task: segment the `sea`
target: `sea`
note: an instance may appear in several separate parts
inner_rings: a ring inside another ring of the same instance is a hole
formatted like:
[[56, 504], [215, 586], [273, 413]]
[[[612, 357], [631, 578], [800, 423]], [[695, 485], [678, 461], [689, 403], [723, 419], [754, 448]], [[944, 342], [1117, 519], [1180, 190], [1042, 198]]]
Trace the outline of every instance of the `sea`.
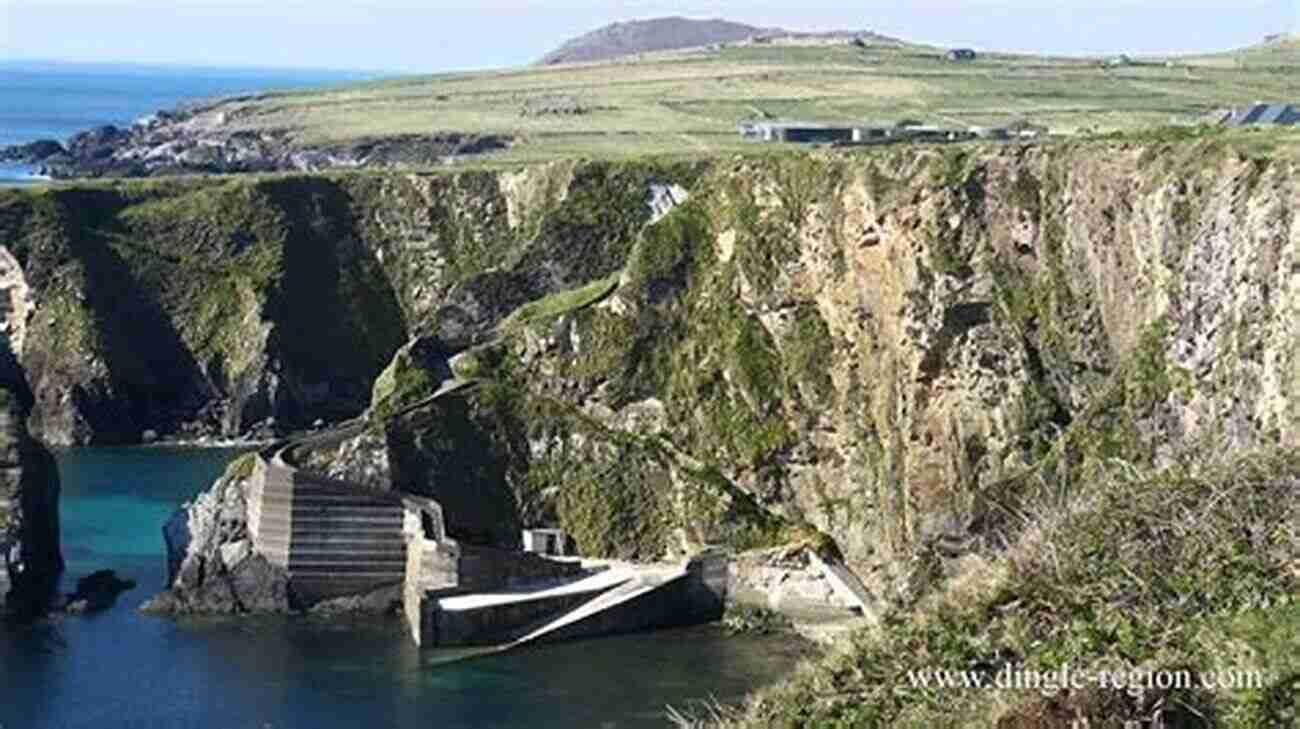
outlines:
[[[179, 104], [255, 92], [322, 86], [377, 78], [383, 74], [363, 72], [316, 70], [233, 69], [196, 67], [119, 64], [92, 64], [22, 61], [0, 61], [0, 147], [46, 139], [64, 142], [75, 133], [106, 124], [122, 126], [160, 110], [173, 108]], [[29, 166], [0, 163], [0, 184], [14, 185], [38, 182]]]
[[805, 651], [786, 637], [730, 636], [716, 625], [556, 644], [461, 662], [447, 662], [451, 654], [415, 648], [398, 618], [334, 621], [307, 617], [177, 619], [139, 613], [138, 605], [165, 587], [166, 569], [161, 526], [176, 509], [203, 490], [240, 451], [217, 449], [67, 449], [56, 454], [62, 477], [62, 539], [66, 563], [65, 592], [80, 577], [106, 567], [139, 583], [105, 612], [84, 616], [59, 616], [29, 627], [0, 629], [0, 727], [7, 729], [491, 729], [614, 729], [668, 726], [667, 707], [698, 711], [709, 701], [737, 702], [748, 692], [788, 673]]
[[[176, 619], [141, 614], [136, 607], [165, 587], [166, 569], [162, 525], [175, 511], [207, 487], [240, 452], [228, 449], [66, 449], [56, 453], [62, 478], [62, 541], [67, 568], [62, 581], [67, 592], [79, 577], [109, 568], [139, 583], [105, 612], [84, 616], [61, 616], [24, 628], [0, 628], [0, 729], [573, 729], [627, 729], [668, 726], [667, 706], [688, 710], [710, 700], [730, 702], [789, 673], [803, 653], [802, 647], [784, 637], [729, 636], [718, 625], [543, 646], [510, 654], [449, 663], [443, 653], [415, 649], [398, 620], [329, 621], [308, 618]], [[107, 123], [120, 124], [183, 101], [237, 93], [357, 80], [357, 74], [123, 67], [0, 64], [0, 145], [66, 137], [84, 128]], [[8, 184], [23, 184], [27, 171], [10, 168]]]

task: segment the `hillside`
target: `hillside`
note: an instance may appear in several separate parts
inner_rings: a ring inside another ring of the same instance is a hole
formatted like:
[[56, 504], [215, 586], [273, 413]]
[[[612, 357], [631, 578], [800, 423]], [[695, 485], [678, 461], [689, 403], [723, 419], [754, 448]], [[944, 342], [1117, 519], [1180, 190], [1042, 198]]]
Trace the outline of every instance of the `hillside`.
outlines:
[[614, 23], [568, 41], [542, 58], [539, 63], [545, 65], [568, 63], [602, 61], [640, 53], [707, 46], [713, 44], [738, 42], [765, 33], [781, 33], [779, 31], [716, 19], [710, 20], [696, 20], [680, 17], [668, 17], [648, 20]]
[[[1173, 124], [1193, 124], [1210, 111], [1264, 99], [1295, 100], [1300, 45], [1282, 43], [1227, 53], [1173, 58], [1145, 58], [1109, 68], [1098, 60], [985, 53], [971, 63], [949, 63], [938, 48], [871, 40], [858, 45], [848, 36], [795, 34], [760, 43], [727, 44], [679, 54], [650, 54], [633, 59], [406, 78], [230, 99], [191, 116], [162, 121], [148, 132], [155, 142], [124, 150], [124, 166], [165, 161], [162, 172], [304, 170], [350, 167], [432, 169], [448, 161], [494, 167], [571, 158], [628, 159], [652, 155], [703, 158], [757, 149], [738, 138], [736, 121], [758, 117], [826, 121], [862, 120], [881, 124], [913, 119], [944, 126], [998, 126], [1023, 118], [1059, 133], [1136, 131]], [[1296, 138], [1295, 131], [1267, 135], [1270, 140]], [[214, 155], [239, 164], [212, 165]], [[94, 139], [84, 145], [100, 160]], [[269, 160], [274, 166], [239, 162]]]
[[706, 156], [752, 148], [738, 140], [736, 121], [757, 116], [818, 120], [864, 119], [891, 122], [910, 117], [945, 125], [999, 125], [1023, 116], [1063, 133], [1085, 128], [1127, 131], [1180, 122], [1192, 122], [1210, 110], [1265, 99], [1290, 99], [1296, 95], [1295, 74], [1300, 71], [1300, 47], [1275, 46], [1263, 57], [1247, 51], [1106, 69], [1087, 59], [987, 54], [969, 65], [945, 62], [939, 49], [883, 44], [858, 47], [847, 42], [733, 45], [686, 56], [617, 63], [552, 66], [400, 79], [321, 90], [272, 94], [231, 101], [211, 111], [223, 130], [278, 135], [299, 144], [339, 145], [366, 138], [458, 133], [509, 138], [505, 147], [473, 158], [509, 164], [574, 157], [627, 158], [647, 154]]
[[[480, 384], [407, 418], [369, 420], [371, 430], [323, 455], [331, 475], [427, 494], [466, 509], [489, 501], [519, 522], [562, 526], [585, 555], [648, 559], [719, 545], [737, 552], [809, 545], [838, 556], [868, 585], [880, 627], [842, 637], [828, 656], [739, 709], [714, 712], [740, 727], [977, 727], [1063, 729], [1076, 717], [1116, 728], [1162, 711], [1170, 727], [1275, 727], [1294, 710], [1300, 565], [1296, 303], [1297, 163], [1259, 154], [1252, 137], [1078, 141], [1038, 147], [915, 147], [726, 158], [695, 163], [565, 162], [512, 170], [155, 181], [0, 193], [0, 229], [36, 309], [2, 323], [23, 342], [19, 357], [35, 392], [34, 427], [57, 443], [131, 441], [145, 426], [239, 431], [270, 415], [280, 427], [419, 403], [451, 372]], [[1264, 691], [1076, 691], [1047, 700], [1035, 692], [909, 689], [909, 670], [1062, 667], [1081, 670], [1272, 669]], [[651, 209], [666, 185], [680, 188], [674, 209]]]

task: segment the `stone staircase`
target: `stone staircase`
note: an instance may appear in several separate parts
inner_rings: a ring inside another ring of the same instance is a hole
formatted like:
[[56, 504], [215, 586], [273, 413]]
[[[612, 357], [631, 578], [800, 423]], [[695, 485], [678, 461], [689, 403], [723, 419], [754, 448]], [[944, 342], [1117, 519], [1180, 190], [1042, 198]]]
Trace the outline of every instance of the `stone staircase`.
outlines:
[[[464, 543], [448, 537], [440, 504], [411, 494], [377, 492], [299, 468], [300, 456], [313, 449], [332, 447], [363, 431], [366, 423], [359, 419], [293, 442], [277, 444], [258, 453], [247, 493], [248, 528], [257, 552], [287, 571], [294, 595], [307, 602], [367, 593], [383, 587], [402, 585], [403, 610], [413, 639], [421, 646], [487, 644], [491, 647], [470, 652], [467, 656], [505, 651], [534, 643], [692, 624], [719, 619], [726, 590], [726, 562], [707, 555], [680, 566], [623, 567], [621, 573], [582, 575], [582, 565]], [[446, 395], [475, 386], [473, 381], [447, 381], [434, 395], [401, 411], [413, 412]], [[525, 583], [532, 587], [505, 589]]]
[[259, 458], [249, 497], [249, 527], [258, 549], [269, 561], [287, 569], [295, 594], [310, 601], [368, 592], [386, 585], [401, 583], [406, 575], [406, 539], [403, 532], [405, 510], [402, 499], [319, 478], [288, 467], [274, 459]]

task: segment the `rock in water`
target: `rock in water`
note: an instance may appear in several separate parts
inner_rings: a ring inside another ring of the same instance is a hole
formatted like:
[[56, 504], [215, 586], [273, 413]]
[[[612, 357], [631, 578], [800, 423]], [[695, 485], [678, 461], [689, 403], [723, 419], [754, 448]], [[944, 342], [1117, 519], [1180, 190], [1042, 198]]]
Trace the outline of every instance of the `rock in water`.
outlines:
[[68, 596], [67, 613], [83, 613], [100, 611], [111, 607], [120, 593], [136, 588], [136, 581], [120, 579], [112, 570], [100, 570], [78, 580], [75, 592]]
[[52, 455], [38, 442], [30, 437], [26, 425], [26, 408], [17, 394], [18, 386], [6, 387], [0, 381], [0, 610], [24, 619], [38, 614], [48, 606], [63, 566], [59, 543], [58, 504], [59, 484], [56, 464]]
[[144, 604], [141, 609], [148, 612], [173, 614], [242, 613], [285, 613], [291, 611], [287, 572], [259, 555], [253, 554], [247, 528], [246, 487], [253, 472], [251, 455], [235, 461], [219, 479], [193, 502], [174, 514], [163, 529], [168, 551], [169, 589]]

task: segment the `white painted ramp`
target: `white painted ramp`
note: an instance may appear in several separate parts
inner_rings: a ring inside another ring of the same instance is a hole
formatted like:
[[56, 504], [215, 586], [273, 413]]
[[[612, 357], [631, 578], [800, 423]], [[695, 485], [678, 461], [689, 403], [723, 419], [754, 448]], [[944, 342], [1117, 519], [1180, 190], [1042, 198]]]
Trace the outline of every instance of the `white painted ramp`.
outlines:
[[501, 647], [501, 650], [507, 650], [537, 641], [564, 628], [635, 599], [661, 587], [673, 581], [687, 576], [687, 571], [682, 568], [669, 571], [640, 572], [635, 576], [550, 622]]
[[478, 609], [512, 603], [546, 599], [587, 592], [593, 592], [612, 589], [634, 578], [636, 572], [630, 569], [610, 568], [575, 581], [571, 581], [541, 589], [521, 589], [461, 595], [439, 598], [438, 605], [440, 610], [451, 612]]

